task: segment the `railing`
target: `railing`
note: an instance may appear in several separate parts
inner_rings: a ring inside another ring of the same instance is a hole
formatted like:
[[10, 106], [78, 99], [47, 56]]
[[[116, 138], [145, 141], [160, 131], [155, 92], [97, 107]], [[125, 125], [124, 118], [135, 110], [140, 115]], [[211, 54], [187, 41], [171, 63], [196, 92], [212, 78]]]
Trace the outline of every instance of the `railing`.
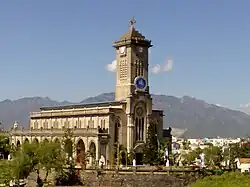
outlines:
[[[52, 128], [50, 129], [12, 129], [10, 132], [11, 135], [53, 135], [57, 136], [64, 135], [66, 129], [58, 129]], [[72, 129], [73, 135], [96, 135], [103, 136], [101, 135], [108, 136], [108, 129], [92, 128], [74, 128], [76, 129]]]
[[101, 109], [93, 108], [95, 109], [91, 109], [73, 110], [68, 110], [51, 111], [53, 110], [49, 111], [31, 112], [30, 115], [31, 118], [48, 117], [65, 116], [72, 116], [83, 115], [100, 114], [107, 114], [111, 111], [110, 110], [109, 108], [105, 108]]

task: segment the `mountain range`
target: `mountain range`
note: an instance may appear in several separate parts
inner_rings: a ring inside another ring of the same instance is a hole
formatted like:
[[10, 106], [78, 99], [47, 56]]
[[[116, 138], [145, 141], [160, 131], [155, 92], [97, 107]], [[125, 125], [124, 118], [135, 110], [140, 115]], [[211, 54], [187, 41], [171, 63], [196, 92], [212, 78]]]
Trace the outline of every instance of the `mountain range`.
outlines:
[[[176, 129], [184, 129], [181, 131], [186, 132], [181, 136], [190, 137], [218, 137], [216, 136], [225, 137], [241, 137], [250, 135], [250, 115], [243, 112], [222, 107], [194, 98], [195, 97], [184, 96], [180, 98], [172, 96], [162, 95], [156, 95], [152, 94], [153, 102], [153, 109], [160, 109], [164, 110], [164, 126], [165, 128], [170, 126]], [[27, 98], [24, 98], [12, 101], [10, 100], [5, 100], [0, 102], [0, 121], [4, 126], [4, 128], [9, 129], [16, 120], [25, 127], [28, 127], [29, 119], [29, 112], [38, 111], [40, 107], [45, 106], [63, 105], [72, 104], [68, 101], [60, 102], [52, 100], [47, 97], [43, 98], [41, 97], [31, 97]], [[104, 93], [94, 97], [90, 97], [79, 103], [87, 103], [109, 101], [114, 100], [114, 93]]]

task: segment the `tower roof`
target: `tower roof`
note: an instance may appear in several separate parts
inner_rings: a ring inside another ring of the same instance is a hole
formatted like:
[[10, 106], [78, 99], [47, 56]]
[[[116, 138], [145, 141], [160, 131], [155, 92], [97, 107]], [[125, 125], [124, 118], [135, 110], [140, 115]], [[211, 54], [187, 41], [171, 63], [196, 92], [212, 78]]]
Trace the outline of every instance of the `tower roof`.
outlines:
[[120, 40], [133, 39], [142, 40], [146, 40], [145, 37], [146, 36], [144, 36], [138, 31], [133, 27], [131, 28], [130, 28], [128, 32], [124, 34], [120, 37]]
[[136, 43], [141, 42], [145, 43], [147, 45], [151, 46], [151, 41], [146, 39], [147, 38], [140, 33], [140, 32], [135, 29], [135, 25], [136, 21], [135, 22], [134, 16], [129, 22], [130, 26], [129, 31], [122, 35], [119, 40], [115, 41], [115, 46], [125, 42], [126, 44], [129, 41], [135, 41]]

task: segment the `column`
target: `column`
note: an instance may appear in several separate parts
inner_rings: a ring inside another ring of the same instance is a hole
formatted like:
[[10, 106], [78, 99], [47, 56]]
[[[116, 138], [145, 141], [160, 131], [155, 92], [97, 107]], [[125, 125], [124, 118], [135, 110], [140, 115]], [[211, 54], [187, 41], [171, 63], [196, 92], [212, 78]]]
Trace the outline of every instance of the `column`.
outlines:
[[144, 125], [145, 128], [144, 129], [144, 140], [145, 142], [147, 138], [147, 134], [148, 128], [150, 124], [150, 116], [148, 115], [147, 114], [146, 119], [145, 121], [147, 122], [144, 122], [145, 127]]
[[133, 119], [131, 114], [127, 115], [127, 149], [128, 153], [130, 152], [133, 147], [134, 133], [134, 126]]
[[108, 168], [109, 166], [111, 161], [110, 158], [112, 158], [110, 150], [110, 144], [109, 142], [106, 146], [106, 158], [105, 162], [107, 163], [105, 163]]
[[100, 152], [101, 146], [99, 138], [97, 138], [95, 142], [96, 146], [96, 160], [97, 164], [100, 158]]
[[75, 160], [77, 159], [77, 144], [75, 136], [72, 141], [72, 150], [73, 148], [72, 153], [72, 159]]

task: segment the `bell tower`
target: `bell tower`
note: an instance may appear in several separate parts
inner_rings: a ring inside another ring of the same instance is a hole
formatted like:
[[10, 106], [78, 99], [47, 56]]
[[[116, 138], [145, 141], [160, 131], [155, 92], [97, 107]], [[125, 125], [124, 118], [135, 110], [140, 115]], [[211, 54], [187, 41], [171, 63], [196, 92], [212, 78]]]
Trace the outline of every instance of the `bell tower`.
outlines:
[[151, 46], [151, 41], [146, 39], [142, 34], [135, 29], [135, 21], [133, 17], [130, 21], [129, 31], [120, 37], [120, 39], [115, 41], [113, 46], [116, 50], [116, 59], [117, 65], [116, 78], [115, 101], [119, 101], [123, 100], [132, 95], [137, 91], [141, 91], [149, 93], [148, 78], [148, 50]]
[[148, 58], [149, 54], [148, 53], [149, 48], [152, 47], [151, 41], [147, 39], [139, 32], [135, 28], [135, 21], [133, 17], [130, 21], [129, 29], [128, 32], [121, 36], [120, 39], [115, 41], [113, 46], [116, 50], [116, 59], [117, 63], [116, 74], [116, 78], [115, 101], [122, 101], [126, 103], [126, 114], [127, 118], [126, 135], [126, 140], [128, 152], [132, 149], [136, 151], [143, 150], [140, 147], [146, 139], [147, 133], [147, 129], [152, 112], [152, 99], [149, 92], [148, 63], [149, 65]]

